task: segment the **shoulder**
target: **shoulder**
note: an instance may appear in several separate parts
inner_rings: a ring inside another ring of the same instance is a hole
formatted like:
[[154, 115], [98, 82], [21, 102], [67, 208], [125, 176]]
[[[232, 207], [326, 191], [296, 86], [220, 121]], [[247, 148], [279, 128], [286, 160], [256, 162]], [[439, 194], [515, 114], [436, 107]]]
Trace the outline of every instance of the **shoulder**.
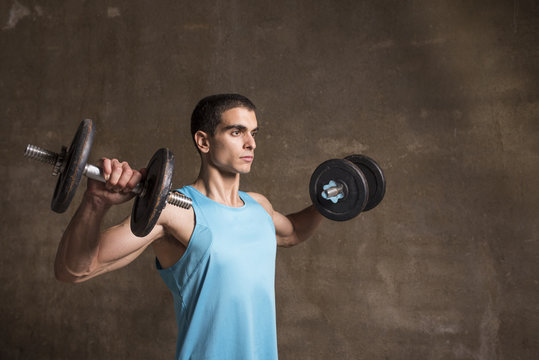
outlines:
[[248, 192], [246, 193], [250, 196], [257, 202], [268, 212], [270, 216], [273, 216], [273, 208], [270, 202], [264, 195], [257, 193], [252, 192]]
[[184, 245], [186, 246], [194, 229], [195, 223], [195, 216], [193, 208], [185, 209], [171, 205], [167, 205], [163, 210], [157, 224], [162, 225], [166, 234], [171, 235], [178, 240]]

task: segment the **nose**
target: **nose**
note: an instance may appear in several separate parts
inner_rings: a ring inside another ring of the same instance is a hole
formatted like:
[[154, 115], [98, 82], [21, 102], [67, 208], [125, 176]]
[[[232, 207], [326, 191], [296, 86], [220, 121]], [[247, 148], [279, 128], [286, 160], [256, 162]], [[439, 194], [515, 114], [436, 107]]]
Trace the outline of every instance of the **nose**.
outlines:
[[255, 138], [251, 135], [253, 134], [247, 134], [245, 139], [244, 148], [248, 149], [253, 150], [256, 148], [256, 143]]

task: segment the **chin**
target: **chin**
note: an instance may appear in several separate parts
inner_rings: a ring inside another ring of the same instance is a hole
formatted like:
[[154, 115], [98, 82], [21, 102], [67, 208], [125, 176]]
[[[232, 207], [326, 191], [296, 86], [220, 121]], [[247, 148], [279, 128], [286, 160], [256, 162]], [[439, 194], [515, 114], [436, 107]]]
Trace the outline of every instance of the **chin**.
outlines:
[[250, 173], [251, 169], [250, 165], [248, 168], [238, 169], [238, 173], [241, 175]]

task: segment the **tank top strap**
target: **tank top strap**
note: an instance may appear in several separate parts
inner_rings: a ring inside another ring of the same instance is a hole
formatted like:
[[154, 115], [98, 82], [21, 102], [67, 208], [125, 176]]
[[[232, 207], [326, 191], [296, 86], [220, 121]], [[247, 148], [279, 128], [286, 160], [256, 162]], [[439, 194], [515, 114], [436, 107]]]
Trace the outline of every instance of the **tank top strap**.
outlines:
[[247, 192], [239, 191], [239, 195], [240, 197], [243, 201], [245, 206], [249, 206], [254, 204], [258, 204], [258, 202], [251, 197]]

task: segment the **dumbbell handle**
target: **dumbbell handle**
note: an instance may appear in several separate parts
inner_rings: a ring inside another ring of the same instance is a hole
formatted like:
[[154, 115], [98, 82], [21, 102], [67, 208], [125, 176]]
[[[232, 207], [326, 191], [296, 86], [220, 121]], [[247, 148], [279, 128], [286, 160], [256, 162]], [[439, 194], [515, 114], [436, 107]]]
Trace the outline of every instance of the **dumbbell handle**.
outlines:
[[[105, 177], [104, 177], [103, 173], [103, 169], [100, 168], [96, 166], [90, 164], [86, 164], [84, 169], [83, 171], [83, 175], [91, 179], [106, 183]], [[130, 191], [138, 195], [140, 195], [143, 191], [143, 184], [144, 183], [140, 182]]]
[[[34, 145], [28, 144], [24, 156], [31, 159], [54, 165], [53, 175], [57, 175], [62, 171], [61, 166], [64, 154], [59, 154]], [[176, 191], [170, 191], [167, 198], [167, 203], [186, 209], [190, 208], [192, 204], [192, 200], [186, 196]], [[86, 177], [105, 183], [106, 181], [103, 175], [103, 170], [96, 166], [90, 164], [86, 164], [83, 173]], [[144, 185], [141, 181], [130, 191], [140, 196], [144, 190]]]

